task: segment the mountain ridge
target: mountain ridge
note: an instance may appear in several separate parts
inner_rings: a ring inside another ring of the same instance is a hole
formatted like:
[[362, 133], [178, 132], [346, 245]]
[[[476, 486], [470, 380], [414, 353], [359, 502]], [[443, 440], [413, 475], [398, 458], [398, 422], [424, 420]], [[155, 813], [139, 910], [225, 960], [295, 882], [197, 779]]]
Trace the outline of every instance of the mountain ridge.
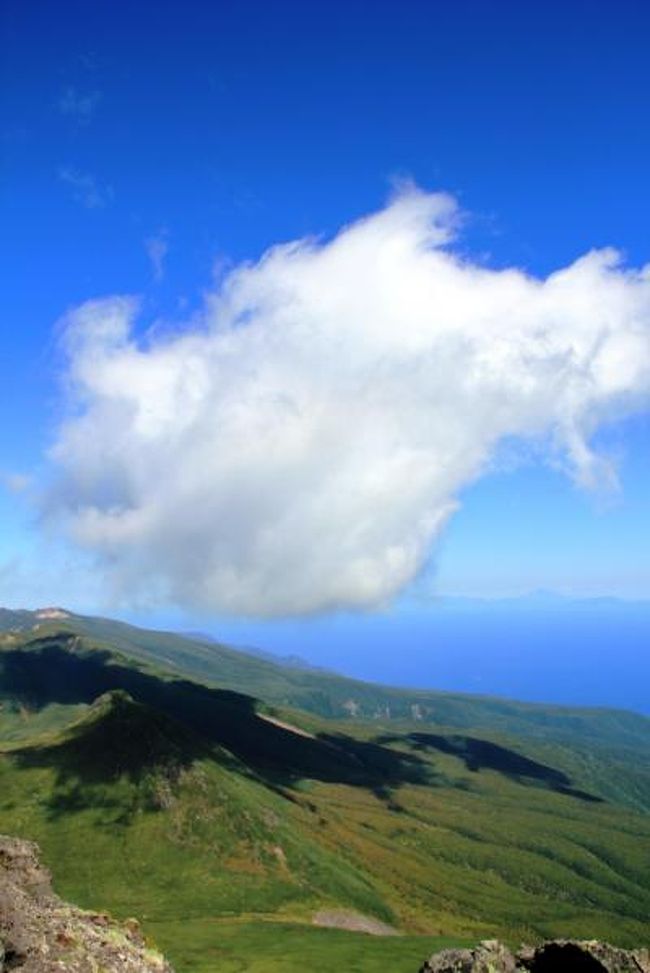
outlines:
[[[309, 666], [292, 666], [272, 653], [228, 645], [209, 636], [203, 642], [198, 632], [190, 635], [164, 630], [144, 629], [125, 622], [99, 617], [79, 615], [61, 609], [11, 610], [0, 608], [0, 633], [17, 635], [45, 629], [45, 633], [66, 632], [66, 622], [73, 634], [86, 635], [101, 640], [102, 636], [111, 640], [113, 645], [147, 661], [162, 663], [192, 675], [209, 676], [233, 679], [232, 673], [220, 671], [216, 666], [227, 660], [246, 660], [246, 679], [252, 675], [251, 665], [266, 667], [265, 671], [295, 670], [302, 675], [305, 668], [307, 678], [331, 678], [349, 686], [368, 687], [395, 697], [409, 696], [415, 701], [429, 697], [444, 700], [490, 700], [497, 704], [511, 705], [530, 713], [549, 710], [559, 713], [593, 713], [618, 714], [650, 728], [650, 718], [632, 710], [603, 706], [574, 706], [552, 703], [524, 702], [492, 694], [396, 687], [376, 682], [348, 677], [328, 669]], [[14, 617], [21, 619], [15, 627], [10, 627]], [[51, 611], [63, 613], [53, 616], [43, 614]]]

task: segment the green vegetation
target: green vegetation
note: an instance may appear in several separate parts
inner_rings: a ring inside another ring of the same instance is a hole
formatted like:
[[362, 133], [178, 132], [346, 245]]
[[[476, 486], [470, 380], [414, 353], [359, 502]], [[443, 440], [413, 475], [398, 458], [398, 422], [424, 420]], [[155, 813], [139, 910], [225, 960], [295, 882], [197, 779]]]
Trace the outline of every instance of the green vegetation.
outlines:
[[[429, 954], [437, 950], [465, 944], [464, 940], [422, 936], [376, 937], [339, 930], [314, 928], [305, 925], [270, 922], [195, 920], [188, 923], [164, 923], [154, 927], [156, 940], [168, 956], [174, 954], [177, 973], [240, 973], [243, 969], [250, 973], [302, 973], [306, 970], [321, 971], [340, 970], [348, 973], [414, 973]], [[177, 950], [180, 940], [185, 944], [184, 950]]]
[[[633, 946], [647, 938], [650, 886], [645, 865], [650, 851], [650, 816], [633, 810], [649, 800], [644, 775], [637, 767], [650, 753], [649, 722], [630, 714], [535, 707], [500, 701], [422, 693], [433, 707], [422, 719], [374, 719], [324, 719], [315, 704], [309, 712], [280, 707], [272, 693], [262, 701], [232, 688], [251, 666], [251, 684], [260, 687], [259, 666], [281, 685], [310, 679], [324, 708], [362, 693], [392, 694], [410, 708], [412, 695], [320, 673], [286, 669], [226, 649], [223, 685], [197, 680], [193, 641], [163, 635], [155, 667], [155, 632], [136, 635], [147, 647], [128, 647], [138, 630], [99, 619], [100, 634], [90, 634], [93, 622], [68, 620], [4, 635], [0, 659], [0, 830], [39, 841], [61, 895], [83, 906], [110, 910], [120, 919], [134, 913], [182, 973], [237, 970], [288, 973], [299, 968], [360, 970], [413, 970], [443, 937], [457, 941], [497, 936], [510, 942], [565, 935], [602, 938]], [[310, 918], [321, 909], [341, 909], [389, 923], [408, 935], [381, 939], [347, 931], [313, 928]], [[183, 663], [171, 649], [179, 644], [187, 654]], [[120, 640], [110, 641], [110, 626], [120, 631]]]
[[[605, 799], [639, 810], [650, 810], [650, 719], [627, 711], [535, 705], [489, 697], [391, 688], [349, 679], [324, 671], [289, 668], [221, 645], [175, 634], [145, 630], [108, 619], [74, 616], [41, 620], [33, 612], [12, 612], [0, 609], [0, 633], [4, 631], [4, 648], [38, 645], [38, 640], [75, 638], [95, 652], [103, 650], [121, 655], [130, 667], [135, 661], [260, 700], [265, 704], [299, 711], [294, 718], [302, 726], [310, 714], [339, 723], [347, 721], [352, 734], [359, 723], [370, 721], [378, 727], [407, 728], [412, 724], [441, 727], [498, 739], [503, 737], [521, 748], [533, 744], [538, 753], [546, 753], [552, 763]], [[24, 731], [24, 722], [3, 717], [0, 679], [0, 736], [3, 740]], [[53, 711], [39, 717], [53, 725], [60, 715]], [[104, 690], [115, 684], [105, 680]]]

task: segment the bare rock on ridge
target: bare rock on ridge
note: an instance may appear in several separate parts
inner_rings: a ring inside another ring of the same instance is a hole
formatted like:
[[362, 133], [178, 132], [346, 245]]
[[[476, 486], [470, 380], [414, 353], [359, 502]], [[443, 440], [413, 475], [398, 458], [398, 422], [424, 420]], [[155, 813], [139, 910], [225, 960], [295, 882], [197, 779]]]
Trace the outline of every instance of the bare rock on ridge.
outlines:
[[115, 973], [173, 973], [171, 966], [155, 951], [147, 948], [135, 919], [120, 925], [105, 914], [85, 911], [65, 903], [52, 891], [49, 872], [40, 864], [38, 846], [31, 842], [0, 835], [0, 973], [17, 970], [21, 973]]

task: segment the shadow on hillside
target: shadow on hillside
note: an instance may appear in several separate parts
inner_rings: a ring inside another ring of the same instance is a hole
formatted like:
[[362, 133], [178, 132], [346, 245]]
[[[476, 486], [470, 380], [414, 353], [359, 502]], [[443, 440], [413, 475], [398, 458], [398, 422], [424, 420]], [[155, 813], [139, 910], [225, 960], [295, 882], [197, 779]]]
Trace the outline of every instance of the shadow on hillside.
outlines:
[[0, 657], [0, 686], [33, 710], [54, 703], [66, 704], [93, 703], [99, 696], [119, 689], [144, 706], [111, 705], [99, 720], [91, 714], [59, 744], [15, 750], [14, 758], [28, 766], [54, 766], [61, 782], [79, 781], [100, 784], [124, 775], [138, 780], [154, 766], [184, 766], [209, 750], [218, 761], [283, 793], [305, 779], [365, 787], [386, 801], [401, 784], [433, 784], [435, 776], [427, 762], [417, 755], [400, 753], [375, 742], [362, 742], [339, 734], [304, 735], [257, 715], [255, 698], [231, 691], [215, 689], [184, 679], [166, 678], [123, 662], [108, 651], [83, 648], [77, 638], [68, 635], [35, 640], [28, 650], [4, 651]]
[[524, 756], [512, 750], [487, 740], [461, 735], [446, 735], [416, 732], [403, 737], [385, 735], [377, 738], [376, 742], [380, 744], [388, 744], [399, 741], [408, 741], [414, 752], [427, 752], [436, 751], [457, 757], [462, 760], [470, 771], [477, 772], [484, 769], [495, 771], [521, 784], [532, 783], [543, 786], [548, 789], [589, 802], [602, 803], [602, 799], [587, 792], [574, 788], [571, 779], [563, 772]]

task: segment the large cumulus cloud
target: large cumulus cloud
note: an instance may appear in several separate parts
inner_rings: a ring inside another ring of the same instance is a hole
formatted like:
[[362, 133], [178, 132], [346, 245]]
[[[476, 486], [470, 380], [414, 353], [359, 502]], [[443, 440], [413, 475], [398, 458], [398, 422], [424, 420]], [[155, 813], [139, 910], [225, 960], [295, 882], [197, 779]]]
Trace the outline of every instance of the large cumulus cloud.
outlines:
[[266, 616], [381, 605], [402, 589], [423, 566], [465, 486], [482, 475], [501, 440], [536, 440], [585, 485], [612, 473], [590, 448], [590, 437], [603, 420], [646, 406], [650, 389], [650, 270], [625, 270], [615, 250], [594, 251], [542, 281], [515, 269], [492, 271], [454, 253], [455, 204], [448, 196], [408, 189], [379, 212], [345, 228], [330, 242], [302, 241], [272, 248], [258, 263], [237, 267], [208, 299], [201, 317], [174, 334], [135, 340], [136, 300], [118, 297], [87, 303], [73, 312], [65, 324], [71, 413], [58, 429], [52, 455], [58, 473], [47, 500], [49, 514], [62, 520], [77, 542], [100, 556], [119, 594], [162, 598], [188, 607]]

